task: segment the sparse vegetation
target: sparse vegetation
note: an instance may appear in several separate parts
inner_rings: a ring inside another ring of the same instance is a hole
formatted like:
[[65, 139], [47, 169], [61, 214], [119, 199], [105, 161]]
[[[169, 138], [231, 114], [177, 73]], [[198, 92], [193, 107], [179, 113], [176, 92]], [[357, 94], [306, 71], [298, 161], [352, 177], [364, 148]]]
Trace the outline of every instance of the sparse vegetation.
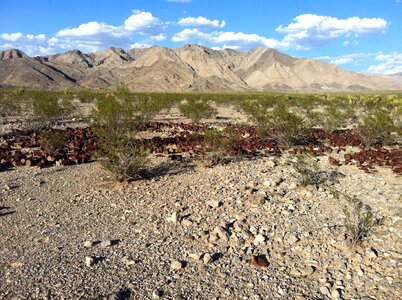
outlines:
[[352, 248], [364, 241], [369, 235], [372, 228], [376, 225], [376, 221], [373, 214], [372, 210], [369, 206], [365, 205], [355, 196], [350, 195], [342, 192], [332, 188], [330, 190], [335, 199], [339, 201], [346, 201], [343, 209], [344, 217], [344, 225], [346, 232], [346, 236], [349, 244]]
[[193, 123], [198, 123], [201, 119], [213, 116], [217, 113], [216, 109], [206, 102], [198, 100], [198, 101], [190, 99], [191, 100], [187, 100], [187, 103], [183, 104], [180, 105], [179, 108], [182, 114], [187, 117], [191, 119]]
[[234, 134], [232, 130], [228, 128], [225, 130], [219, 130], [214, 128], [210, 128], [204, 131], [204, 137], [205, 143], [207, 146], [207, 152], [204, 158], [204, 164], [208, 167], [212, 167], [221, 164], [225, 164], [231, 161], [231, 159], [228, 155], [228, 152], [233, 145], [234, 141]]
[[60, 132], [46, 131], [48, 132], [42, 132], [40, 136], [39, 144], [41, 147], [43, 149], [52, 155], [56, 154], [58, 150], [65, 146], [66, 141], [64, 139]]
[[143, 116], [137, 105], [132, 100], [131, 95], [125, 86], [120, 86], [115, 90], [114, 95], [103, 95], [97, 99], [96, 109], [93, 114], [95, 121], [95, 132], [99, 140], [99, 148], [98, 158], [102, 165], [113, 173], [118, 181], [129, 180], [135, 180], [142, 176], [148, 163], [148, 155], [141, 143], [135, 138], [137, 124], [142, 121]]
[[291, 162], [294, 169], [297, 173], [300, 183], [304, 186], [313, 185], [317, 187], [324, 184], [329, 184], [327, 183], [332, 180], [337, 176], [336, 172], [328, 170], [320, 170], [317, 163], [312, 156], [305, 154], [295, 156]]
[[359, 125], [358, 130], [363, 141], [366, 146], [383, 145], [388, 145], [393, 142], [393, 138], [391, 134], [392, 131], [396, 130], [396, 128], [390, 114], [389, 114], [382, 110], [377, 110], [363, 118], [362, 122]]

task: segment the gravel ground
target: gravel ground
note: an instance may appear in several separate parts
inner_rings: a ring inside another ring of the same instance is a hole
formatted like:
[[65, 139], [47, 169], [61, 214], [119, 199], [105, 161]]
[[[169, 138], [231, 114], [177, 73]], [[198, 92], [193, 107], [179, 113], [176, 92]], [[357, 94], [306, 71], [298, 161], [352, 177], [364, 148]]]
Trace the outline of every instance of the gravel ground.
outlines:
[[[402, 180], [388, 169], [380, 169], [376, 174], [365, 174], [353, 166], [343, 166], [336, 169], [343, 174], [332, 180], [335, 187], [358, 197], [371, 208], [381, 223], [371, 230], [368, 238], [362, 245], [352, 249], [346, 245], [342, 209], [345, 205], [337, 201], [324, 187], [301, 186], [287, 157], [279, 158], [264, 158], [234, 162], [224, 166], [205, 168], [193, 162], [173, 163], [167, 162], [152, 179], [123, 184], [112, 182], [109, 175], [96, 163], [68, 167], [34, 168], [17, 168], [0, 172], [0, 299], [127, 299], [366, 299], [398, 299], [402, 293], [401, 274], [402, 254], [401, 249], [402, 207], [401, 202]], [[321, 168], [327, 170], [332, 168], [325, 157], [318, 160]], [[250, 263], [253, 257], [258, 259], [257, 263]]]

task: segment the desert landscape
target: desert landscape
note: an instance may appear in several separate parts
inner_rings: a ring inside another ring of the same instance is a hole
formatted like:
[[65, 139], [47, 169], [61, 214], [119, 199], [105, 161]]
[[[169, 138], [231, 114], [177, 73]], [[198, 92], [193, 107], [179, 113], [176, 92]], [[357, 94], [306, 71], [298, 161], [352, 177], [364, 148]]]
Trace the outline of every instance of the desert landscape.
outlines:
[[4, 242], [1, 252], [1, 297], [5, 299], [136, 299], [158, 298], [173, 299], [251, 298], [290, 299], [393, 299], [401, 291], [400, 276], [402, 157], [400, 133], [401, 94], [390, 95], [256, 94], [183, 94], [131, 93], [126, 86], [121, 85], [109, 93], [67, 90], [62, 92], [3, 89], [3, 127], [1, 155], [1, 232]]
[[352, 1], [302, 3], [265, 1], [253, 2], [178, 0], [139, 1], [135, 4], [125, 0], [112, 4], [107, 1], [24, 1], [4, 3], [0, 16], [0, 187], [0, 300], [57, 299], [126, 300], [149, 299], [304, 299], [385, 300], [402, 299], [402, 57], [400, 53], [400, 1], [373, 1], [363, 6]]

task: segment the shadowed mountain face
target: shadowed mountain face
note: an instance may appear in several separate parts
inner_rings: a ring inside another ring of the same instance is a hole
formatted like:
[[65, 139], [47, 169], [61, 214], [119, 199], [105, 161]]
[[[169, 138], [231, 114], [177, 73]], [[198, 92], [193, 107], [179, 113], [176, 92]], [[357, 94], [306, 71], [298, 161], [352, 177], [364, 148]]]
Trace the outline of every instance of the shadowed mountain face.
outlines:
[[31, 58], [19, 50], [13, 49], [0, 52], [0, 86], [10, 86], [40, 88], [46, 89], [51, 88], [79, 87], [107, 89], [124, 82], [133, 91], [270, 91], [274, 90], [301, 91], [356, 91], [379, 90], [402, 90], [402, 80], [400, 76], [366, 75], [348, 72], [334, 65], [311, 59], [299, 59], [281, 53], [273, 49], [257, 47], [246, 53], [227, 49], [220, 51], [196, 45], [186, 45], [176, 50], [157, 46], [144, 49], [132, 49], [127, 52], [120, 48], [111, 48], [101, 51], [87, 54], [77, 50], [72, 50], [62, 54]]

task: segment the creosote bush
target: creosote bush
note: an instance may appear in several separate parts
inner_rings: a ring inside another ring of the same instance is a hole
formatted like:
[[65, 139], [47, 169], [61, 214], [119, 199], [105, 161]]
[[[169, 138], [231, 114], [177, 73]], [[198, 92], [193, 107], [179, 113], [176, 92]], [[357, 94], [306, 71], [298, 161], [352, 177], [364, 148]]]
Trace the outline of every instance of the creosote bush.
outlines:
[[51, 156], [57, 154], [57, 151], [63, 147], [66, 143], [65, 139], [63, 137], [60, 132], [47, 131], [40, 134], [39, 144], [41, 148], [48, 152]]
[[301, 154], [294, 157], [295, 158], [291, 161], [294, 169], [297, 173], [300, 183], [304, 186], [313, 185], [318, 187], [318, 186], [327, 184], [336, 178], [338, 174], [337, 172], [328, 170], [320, 170], [317, 163], [314, 158], [309, 155], [305, 154]]
[[73, 112], [74, 108], [71, 101], [71, 98], [65, 97], [61, 97], [56, 93], [46, 91], [36, 92], [32, 92], [31, 99], [33, 118], [26, 123], [28, 130], [35, 131], [43, 129], [49, 128], [57, 122], [64, 118], [68, 116]]
[[103, 166], [114, 174], [117, 181], [130, 180], [134, 180], [143, 176], [149, 161], [148, 154], [141, 143], [135, 137], [139, 123], [143, 121], [143, 116], [139, 108], [133, 100], [131, 95], [125, 86], [119, 86], [115, 91], [113, 95], [105, 95], [98, 97], [95, 109], [93, 113], [93, 117], [95, 121], [95, 132], [99, 140], [99, 146], [98, 159]]
[[234, 134], [230, 127], [224, 130], [220, 130], [213, 128], [207, 128], [204, 133], [204, 140], [207, 147], [207, 153], [203, 159], [205, 166], [210, 167], [221, 164], [228, 164], [231, 160], [230, 156], [228, 155], [228, 151], [233, 147], [234, 139]]
[[192, 100], [187, 100], [187, 103], [179, 105], [180, 112], [185, 116], [191, 119], [193, 123], [198, 123], [201, 119], [213, 116], [217, 113], [216, 109], [206, 102], [200, 100], [196, 101], [191, 99]]
[[337, 190], [333, 188], [329, 188], [330, 191], [336, 200], [340, 201], [342, 200], [347, 201], [343, 208], [344, 218], [344, 225], [346, 232], [346, 236], [349, 244], [352, 248], [361, 243], [368, 237], [372, 228], [376, 225], [377, 221], [374, 217], [372, 210], [369, 206], [363, 204], [356, 196], [352, 196]]
[[396, 130], [393, 120], [390, 115], [386, 112], [382, 110], [377, 110], [371, 114], [366, 116], [358, 126], [358, 130], [363, 142], [366, 146], [383, 145], [388, 145], [393, 142], [393, 138], [391, 134], [392, 131]]
[[273, 131], [275, 136], [282, 142], [290, 146], [305, 143], [307, 131], [303, 118], [295, 114], [288, 111], [285, 106], [279, 105], [272, 111], [270, 115], [271, 123], [271, 128]]

